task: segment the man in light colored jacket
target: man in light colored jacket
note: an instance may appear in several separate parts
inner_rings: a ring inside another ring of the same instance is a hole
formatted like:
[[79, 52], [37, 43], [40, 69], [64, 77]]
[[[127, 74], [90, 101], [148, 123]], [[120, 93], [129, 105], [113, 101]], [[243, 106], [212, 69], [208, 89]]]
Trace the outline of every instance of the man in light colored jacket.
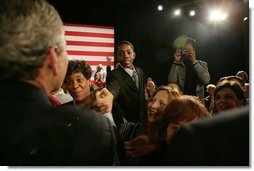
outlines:
[[174, 53], [174, 61], [171, 67], [168, 77], [168, 83], [177, 83], [181, 88], [184, 94], [193, 95], [197, 96], [198, 97], [202, 100], [204, 99], [204, 85], [208, 84], [210, 80], [210, 75], [208, 71], [208, 67], [206, 62], [199, 60], [196, 59], [196, 44], [195, 40], [189, 37], [186, 37], [184, 42], [182, 46], [177, 48], [175, 52]]

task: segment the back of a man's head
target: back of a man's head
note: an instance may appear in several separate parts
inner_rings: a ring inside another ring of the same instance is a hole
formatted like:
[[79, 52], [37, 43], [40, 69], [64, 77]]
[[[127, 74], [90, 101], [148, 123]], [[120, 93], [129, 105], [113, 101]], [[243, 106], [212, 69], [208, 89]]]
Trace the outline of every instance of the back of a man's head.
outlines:
[[42, 67], [45, 59], [50, 50], [53, 45], [58, 45], [57, 53], [61, 53], [65, 45], [64, 37], [63, 24], [56, 10], [45, 0], [1, 0], [0, 3], [0, 68], [0, 80], [11, 79], [15, 79], [28, 80], [33, 79], [38, 76], [38, 69]]

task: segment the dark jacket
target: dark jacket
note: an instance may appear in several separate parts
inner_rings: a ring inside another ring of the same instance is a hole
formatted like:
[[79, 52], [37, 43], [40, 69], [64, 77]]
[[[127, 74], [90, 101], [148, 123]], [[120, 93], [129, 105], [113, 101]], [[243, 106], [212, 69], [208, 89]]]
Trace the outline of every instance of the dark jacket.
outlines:
[[[137, 72], [139, 79], [139, 88], [138, 90], [132, 78], [123, 68], [119, 66], [119, 67], [113, 70], [108, 74], [106, 84], [108, 90], [113, 94], [115, 103], [114, 105], [114, 109], [118, 108], [116, 114], [121, 115], [129, 121], [132, 122], [136, 122], [145, 118], [145, 98], [144, 93], [145, 83], [145, 79], [143, 71], [140, 68], [136, 67], [134, 68]], [[114, 116], [115, 122], [118, 122], [116, 118], [116, 116]], [[114, 110], [113, 111], [113, 115], [115, 115]]]
[[237, 110], [228, 111], [219, 115], [217, 115], [213, 118], [202, 121], [185, 126], [179, 129], [170, 143], [168, 148], [167, 155], [168, 155], [166, 165], [175, 166], [243, 166], [249, 166], [249, 107], [245, 107]]
[[115, 140], [113, 128], [108, 120], [95, 111], [82, 109], [73, 105], [66, 105], [55, 107], [51, 105], [46, 95], [39, 89], [27, 83], [15, 81], [1, 81], [0, 86], [1, 90], [0, 94], [1, 124], [0, 134], [1, 138], [0, 155], [0, 165], [34, 165], [39, 166], [56, 165], [60, 166], [65, 165], [77, 166], [78, 165], [92, 165], [96, 166], [103, 165], [113, 165], [114, 161]]

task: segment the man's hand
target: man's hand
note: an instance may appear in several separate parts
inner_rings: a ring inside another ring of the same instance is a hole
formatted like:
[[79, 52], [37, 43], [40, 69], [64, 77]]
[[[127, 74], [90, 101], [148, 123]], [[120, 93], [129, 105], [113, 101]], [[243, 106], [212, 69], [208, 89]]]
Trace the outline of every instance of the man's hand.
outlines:
[[178, 62], [182, 59], [180, 51], [180, 49], [177, 49], [174, 53], [174, 59], [177, 63]]
[[104, 114], [105, 113], [111, 113], [112, 111], [113, 100], [113, 96], [106, 88], [102, 88], [104, 89], [99, 90], [95, 93], [96, 101], [96, 107], [98, 110], [100, 112]]
[[194, 50], [192, 49], [187, 49], [186, 48], [187, 52], [186, 58], [193, 63], [196, 61], [196, 54]]
[[142, 135], [137, 137], [133, 140], [127, 141], [124, 142], [124, 145], [127, 155], [129, 155], [134, 158], [136, 158], [151, 154], [152, 153], [156, 150], [157, 145], [156, 143], [151, 141], [149, 137], [146, 135]]

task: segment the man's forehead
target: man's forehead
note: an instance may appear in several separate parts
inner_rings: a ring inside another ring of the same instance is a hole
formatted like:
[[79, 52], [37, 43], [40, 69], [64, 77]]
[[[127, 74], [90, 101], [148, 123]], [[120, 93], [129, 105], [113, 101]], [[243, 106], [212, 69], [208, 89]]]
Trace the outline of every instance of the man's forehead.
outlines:
[[127, 44], [123, 44], [123, 45], [118, 46], [118, 50], [132, 50], [131, 46]]
[[186, 46], [191, 47], [189, 46], [193, 47], [191, 43], [187, 43], [183, 46], [188, 47]]

